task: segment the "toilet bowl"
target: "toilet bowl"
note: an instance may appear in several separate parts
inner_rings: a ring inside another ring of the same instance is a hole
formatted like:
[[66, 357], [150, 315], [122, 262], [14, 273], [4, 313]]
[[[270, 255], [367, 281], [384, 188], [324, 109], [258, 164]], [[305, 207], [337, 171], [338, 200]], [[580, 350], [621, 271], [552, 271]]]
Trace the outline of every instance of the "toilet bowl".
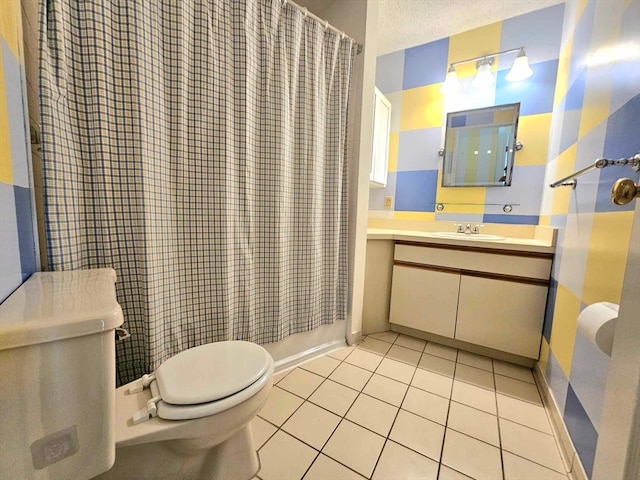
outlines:
[[115, 329], [123, 323], [123, 315], [115, 295], [115, 272], [111, 268], [79, 271], [35, 273], [0, 305], [0, 406], [0, 422], [7, 439], [0, 451], [0, 473], [7, 478], [62, 480], [70, 479], [169, 480], [250, 479], [259, 471], [259, 464], [249, 424], [266, 402], [272, 387], [274, 364], [270, 355], [259, 345], [240, 341], [218, 342], [188, 349], [165, 361], [154, 373], [115, 389]]
[[[260, 468], [249, 424], [265, 403], [271, 390], [274, 365], [272, 357], [262, 347], [249, 342], [232, 341], [208, 344], [186, 350], [164, 362], [153, 375], [116, 388], [115, 403], [116, 455], [114, 467], [96, 478], [101, 480], [129, 478], [139, 480], [151, 480], [173, 478], [182, 480], [237, 479], [252, 479]], [[149, 413], [149, 402], [155, 403], [155, 413]], [[141, 389], [145, 382], [150, 388]]]

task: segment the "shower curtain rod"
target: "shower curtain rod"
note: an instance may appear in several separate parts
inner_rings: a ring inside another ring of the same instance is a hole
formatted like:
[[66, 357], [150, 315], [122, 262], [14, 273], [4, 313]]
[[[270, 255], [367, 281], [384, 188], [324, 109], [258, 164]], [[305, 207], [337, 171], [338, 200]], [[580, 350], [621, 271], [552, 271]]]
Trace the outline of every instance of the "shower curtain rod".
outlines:
[[362, 45], [356, 41], [353, 37], [351, 37], [344, 32], [338, 29], [332, 25], [326, 20], [322, 19], [314, 14], [308, 11], [308, 9], [299, 5], [292, 1], [288, 0], [280, 0], [283, 6], [289, 5], [295, 8], [303, 13], [307, 18], [307, 16], [317, 21], [321, 24], [327, 29], [331, 30], [341, 35], [343, 39], [346, 38], [350, 39], [356, 45], [357, 49], [357, 54], [360, 54], [362, 51]]

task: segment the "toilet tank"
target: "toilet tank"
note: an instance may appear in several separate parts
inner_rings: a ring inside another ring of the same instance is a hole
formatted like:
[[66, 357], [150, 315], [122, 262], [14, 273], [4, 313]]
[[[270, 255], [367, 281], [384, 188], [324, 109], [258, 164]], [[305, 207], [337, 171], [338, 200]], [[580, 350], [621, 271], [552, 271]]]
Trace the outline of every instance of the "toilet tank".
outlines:
[[123, 323], [123, 315], [115, 295], [115, 270], [105, 268], [92, 270], [35, 273], [0, 305], [0, 479], [89, 479], [111, 468], [115, 458], [115, 434], [114, 423], [115, 401], [115, 328]]

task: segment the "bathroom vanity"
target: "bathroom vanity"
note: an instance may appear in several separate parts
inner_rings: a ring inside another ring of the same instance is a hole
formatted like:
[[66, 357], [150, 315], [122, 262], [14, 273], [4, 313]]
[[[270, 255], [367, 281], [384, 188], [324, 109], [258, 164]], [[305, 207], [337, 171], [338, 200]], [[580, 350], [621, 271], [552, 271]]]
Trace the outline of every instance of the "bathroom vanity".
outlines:
[[385, 314], [392, 330], [419, 336], [450, 345], [477, 351], [492, 356], [526, 363], [538, 359], [556, 233], [551, 229], [545, 231], [535, 227], [529, 227], [530, 237], [512, 237], [493, 235], [457, 235], [453, 232], [425, 232], [383, 229], [369, 229], [366, 278], [365, 283], [365, 308], [363, 324], [366, 333], [381, 329]]

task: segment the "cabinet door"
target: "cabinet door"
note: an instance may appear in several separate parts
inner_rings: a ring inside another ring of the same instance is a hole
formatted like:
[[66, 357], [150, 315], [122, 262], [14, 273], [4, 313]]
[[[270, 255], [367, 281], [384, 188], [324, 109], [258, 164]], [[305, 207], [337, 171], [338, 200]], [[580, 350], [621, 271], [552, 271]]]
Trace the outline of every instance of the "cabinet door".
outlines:
[[390, 316], [390, 322], [396, 324], [448, 337], [453, 339], [455, 329], [457, 302], [460, 275], [458, 274], [395, 265], [393, 271]]
[[531, 358], [538, 359], [547, 294], [547, 286], [536, 285], [462, 275], [461, 278], [457, 322], [455, 338], [464, 341]]
[[373, 146], [370, 176], [370, 180], [373, 185], [382, 187], [386, 186], [387, 179], [388, 161], [389, 139], [391, 115], [391, 104], [376, 87], [375, 92], [374, 114], [373, 137]]

